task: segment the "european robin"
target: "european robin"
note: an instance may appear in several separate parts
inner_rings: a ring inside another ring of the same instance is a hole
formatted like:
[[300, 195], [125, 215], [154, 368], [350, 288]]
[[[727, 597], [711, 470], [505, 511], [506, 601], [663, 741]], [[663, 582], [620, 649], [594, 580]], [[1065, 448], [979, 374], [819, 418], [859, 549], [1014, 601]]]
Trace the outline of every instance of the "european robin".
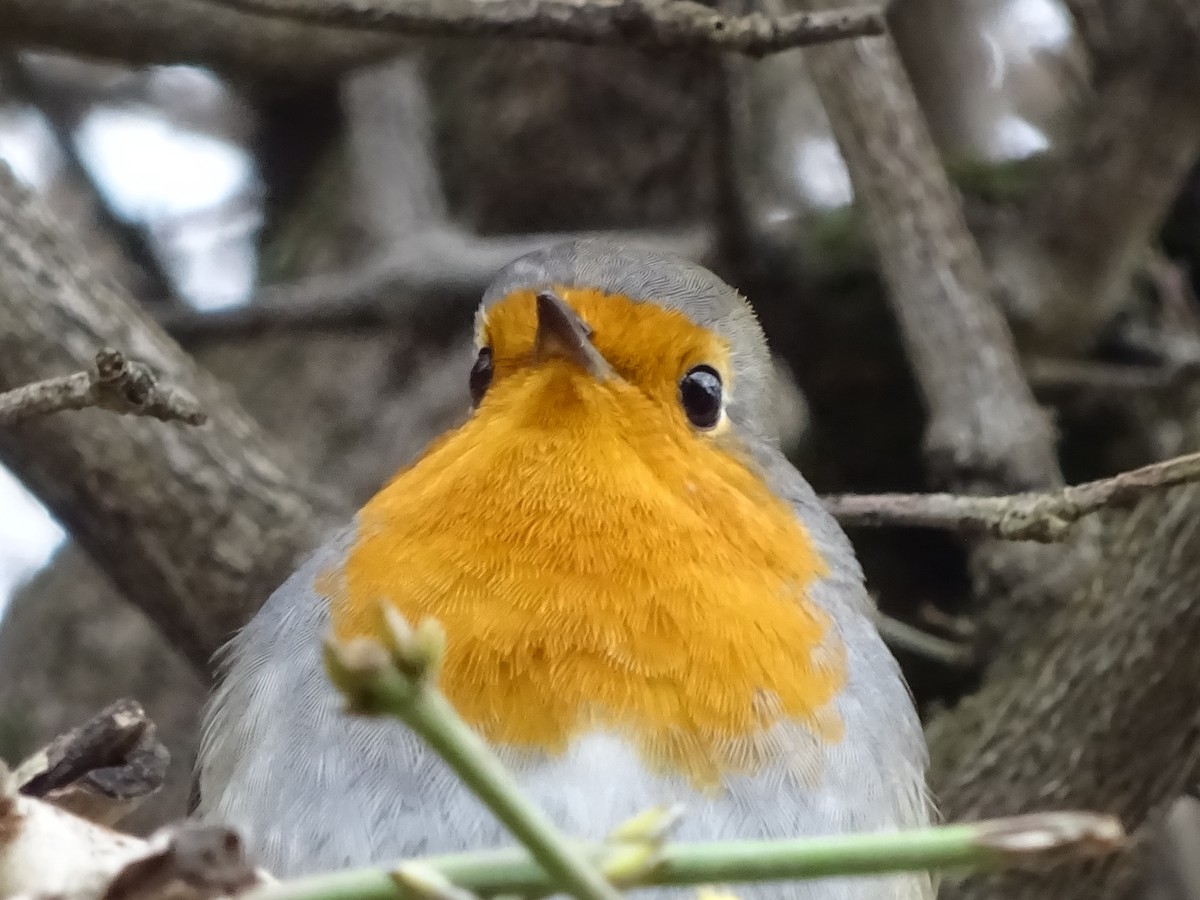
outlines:
[[[373, 633], [383, 598], [411, 621], [436, 618], [448, 636], [439, 686], [469, 724], [495, 748], [530, 797], [570, 836], [597, 839], [651, 806], [684, 804], [679, 840], [774, 838], [887, 830], [927, 824], [926, 753], [918, 718], [899, 669], [873, 625], [871, 602], [850, 542], [779, 448], [772, 428], [769, 351], [751, 308], [732, 287], [691, 262], [600, 240], [578, 240], [525, 256], [509, 265], [486, 292], [476, 319], [477, 357], [469, 375], [472, 413], [393, 479], [274, 593], [226, 651], [223, 680], [207, 713], [198, 768], [200, 814], [239, 827], [264, 864], [282, 875], [508, 844], [508, 833], [423, 742], [398, 722], [349, 718], [321, 666], [320, 639], [330, 628], [342, 638]], [[909, 875], [760, 885], [737, 890], [738, 896], [827, 900], [931, 897], [929, 877]]]

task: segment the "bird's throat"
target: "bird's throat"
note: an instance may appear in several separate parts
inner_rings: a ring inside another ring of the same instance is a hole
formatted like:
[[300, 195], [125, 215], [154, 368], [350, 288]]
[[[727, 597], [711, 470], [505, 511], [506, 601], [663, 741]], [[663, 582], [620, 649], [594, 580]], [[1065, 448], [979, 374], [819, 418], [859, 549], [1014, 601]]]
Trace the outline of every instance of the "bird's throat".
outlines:
[[[411, 620], [438, 619], [449, 638], [440, 686], [467, 721], [494, 743], [554, 753], [564, 751], [574, 738], [597, 728], [629, 736], [652, 766], [683, 772], [697, 784], [715, 784], [727, 772], [766, 765], [776, 743], [770, 731], [781, 724], [797, 724], [822, 741], [840, 740], [840, 724], [831, 704], [846, 682], [844, 651], [827, 614], [810, 600], [809, 589], [827, 568], [798, 518], [737, 455], [685, 432], [677, 434], [616, 387], [611, 395], [558, 397], [552, 417], [530, 416], [528, 402], [497, 405], [439, 442], [367, 504], [357, 518], [358, 537], [341, 568], [324, 576], [322, 585], [332, 597], [335, 630], [344, 638], [374, 630], [376, 603], [385, 599]], [[529, 386], [532, 391], [572, 391], [573, 383], [560, 378]]]

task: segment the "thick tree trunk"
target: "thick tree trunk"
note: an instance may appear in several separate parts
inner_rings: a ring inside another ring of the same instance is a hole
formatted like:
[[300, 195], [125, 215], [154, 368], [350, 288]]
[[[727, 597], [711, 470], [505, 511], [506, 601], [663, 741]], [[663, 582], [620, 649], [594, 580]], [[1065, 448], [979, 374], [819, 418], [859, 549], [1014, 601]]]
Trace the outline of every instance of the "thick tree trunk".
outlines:
[[[199, 648], [190, 663], [161, 631], [125, 598], [78, 547], [70, 544], [41, 573], [15, 595], [0, 630], [0, 756], [14, 761], [121, 695], [142, 700], [173, 757], [164, 790], [135, 813], [128, 825], [143, 831], [180, 816], [186, 807], [200, 706], [208, 685], [201, 668], [208, 652]], [[291, 452], [299, 469], [336, 488], [349, 511], [465, 409], [468, 352], [461, 342], [453, 343], [444, 363], [438, 352], [413, 346], [413, 338], [385, 332], [263, 336], [199, 348], [197, 361], [229, 382], [254, 418]], [[310, 215], [296, 202], [297, 225], [279, 230], [293, 243], [304, 243], [305, 252], [278, 252], [293, 261], [345, 260], [344, 235], [347, 217], [328, 214], [329, 197], [346, 195], [317, 179], [312, 202], [326, 209], [323, 215]], [[268, 575], [250, 599], [261, 603], [290, 562], [278, 576]], [[293, 264], [287, 274], [310, 274]], [[77, 347], [81, 362], [90, 348]], [[108, 423], [124, 427], [128, 420]]]
[[[1071, 595], [1062, 597], [1021, 651], [996, 660], [982, 689], [952, 712], [934, 719], [928, 731], [933, 754], [933, 786], [948, 819], [972, 818], [1063, 807], [1096, 809], [1114, 813], [1131, 829], [1151, 828], [1173, 800], [1200, 780], [1200, 608], [1195, 585], [1200, 584], [1200, 489], [1193, 487], [1146, 499], [1131, 514], [1109, 514], [1094, 575]], [[1114, 898], [1131, 896], [1143, 874], [1126, 858], [1107, 863], [1057, 869], [1044, 875], [977, 878], [944, 891], [943, 898]]]

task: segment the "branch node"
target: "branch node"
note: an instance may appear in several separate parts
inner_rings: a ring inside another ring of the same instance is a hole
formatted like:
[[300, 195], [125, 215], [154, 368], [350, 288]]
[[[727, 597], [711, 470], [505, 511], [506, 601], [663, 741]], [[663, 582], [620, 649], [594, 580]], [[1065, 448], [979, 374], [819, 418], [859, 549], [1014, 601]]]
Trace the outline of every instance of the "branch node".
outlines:
[[97, 353], [91, 373], [91, 397], [95, 406], [115, 412], [153, 417], [162, 421], [180, 421], [193, 425], [203, 424], [207, 418], [199, 408], [195, 400], [177, 389], [160, 384], [157, 377], [149, 367], [139, 361], [126, 359], [120, 352], [106, 347]]
[[391, 873], [393, 880], [407, 893], [430, 900], [477, 900], [477, 895], [472, 892], [456, 886], [440, 872], [431, 866], [415, 861], [401, 864]]
[[98, 408], [118, 413], [151, 417], [164, 421], [177, 421], [192, 425], [201, 425], [208, 419], [194, 398], [179, 389], [160, 383], [153, 371], [143, 363], [127, 359], [118, 351], [106, 347], [98, 353], [87, 371], [28, 384], [0, 394], [0, 426], [11, 425], [28, 419], [63, 411]]
[[1126, 841], [1126, 833], [1117, 817], [1088, 812], [1063, 811], [1031, 814], [1002, 819], [979, 826], [979, 843], [1002, 857], [1003, 864], [1027, 869], [1055, 866], [1065, 861], [1107, 855], [1122, 848]]

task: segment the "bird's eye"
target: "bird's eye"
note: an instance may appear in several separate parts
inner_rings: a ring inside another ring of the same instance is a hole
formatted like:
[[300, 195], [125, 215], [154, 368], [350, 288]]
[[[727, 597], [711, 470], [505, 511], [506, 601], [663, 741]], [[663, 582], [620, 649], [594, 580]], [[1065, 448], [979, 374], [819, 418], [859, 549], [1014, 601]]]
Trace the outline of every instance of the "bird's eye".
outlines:
[[493, 375], [493, 350], [489, 347], [482, 347], [470, 371], [469, 380], [469, 387], [473, 405], [478, 406], [491, 383]]
[[711, 429], [720, 421], [722, 409], [722, 384], [720, 376], [715, 369], [707, 365], [699, 365], [689, 370], [679, 382], [679, 390], [680, 402], [691, 423], [698, 428]]

